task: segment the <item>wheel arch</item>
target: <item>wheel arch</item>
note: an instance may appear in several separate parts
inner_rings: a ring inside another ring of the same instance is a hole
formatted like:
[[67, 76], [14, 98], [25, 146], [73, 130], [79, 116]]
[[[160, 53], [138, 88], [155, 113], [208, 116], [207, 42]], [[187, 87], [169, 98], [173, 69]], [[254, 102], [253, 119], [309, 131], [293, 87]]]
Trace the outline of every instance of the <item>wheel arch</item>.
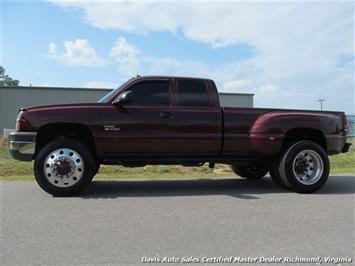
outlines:
[[52, 123], [41, 126], [38, 131], [36, 138], [36, 146], [35, 155], [47, 144], [51, 141], [58, 138], [68, 138], [76, 140], [86, 145], [90, 150], [96, 158], [98, 157], [96, 145], [92, 133], [89, 128], [85, 125], [78, 123]]
[[303, 127], [297, 127], [299, 128], [294, 128], [290, 129], [285, 133], [284, 138], [282, 144], [282, 148], [285, 149], [290, 145], [296, 142], [304, 140], [312, 141], [316, 143], [322, 147], [326, 152], [327, 150], [327, 143], [326, 138], [324, 134], [321, 130], [313, 128]]

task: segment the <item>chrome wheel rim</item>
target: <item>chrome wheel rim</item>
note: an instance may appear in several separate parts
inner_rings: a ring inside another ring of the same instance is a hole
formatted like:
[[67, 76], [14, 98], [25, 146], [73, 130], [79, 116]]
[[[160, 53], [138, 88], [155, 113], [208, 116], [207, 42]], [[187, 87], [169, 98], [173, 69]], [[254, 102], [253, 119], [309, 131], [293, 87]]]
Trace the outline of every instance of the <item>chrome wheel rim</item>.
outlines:
[[323, 161], [319, 154], [312, 150], [304, 150], [298, 154], [295, 158], [293, 162], [293, 173], [297, 180], [301, 183], [305, 185], [312, 185], [316, 183], [320, 179], [323, 174], [324, 166]]
[[68, 148], [63, 148], [55, 150], [49, 154], [45, 160], [44, 165], [44, 173], [47, 180], [53, 185], [60, 188], [73, 186], [80, 181], [83, 175], [84, 169], [84, 163], [82, 158], [80, 154], [73, 150]]

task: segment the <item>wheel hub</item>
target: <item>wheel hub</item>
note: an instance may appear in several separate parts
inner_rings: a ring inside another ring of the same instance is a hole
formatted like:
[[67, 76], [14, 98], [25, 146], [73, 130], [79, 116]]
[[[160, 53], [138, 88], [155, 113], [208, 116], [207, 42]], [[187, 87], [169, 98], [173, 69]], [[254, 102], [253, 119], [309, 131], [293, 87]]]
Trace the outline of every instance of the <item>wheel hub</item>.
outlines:
[[306, 160], [301, 160], [303, 161], [296, 162], [295, 169], [296, 172], [299, 173], [304, 173], [307, 168], [308, 165]]
[[293, 172], [297, 180], [301, 183], [305, 185], [311, 185], [317, 182], [321, 177], [323, 173], [323, 162], [320, 156], [316, 151], [310, 150], [306, 150], [299, 153], [295, 158], [293, 162]]
[[64, 159], [60, 159], [55, 162], [54, 164], [55, 168], [52, 170], [56, 170], [59, 175], [66, 175], [72, 172], [72, 160], [69, 160], [65, 158]]

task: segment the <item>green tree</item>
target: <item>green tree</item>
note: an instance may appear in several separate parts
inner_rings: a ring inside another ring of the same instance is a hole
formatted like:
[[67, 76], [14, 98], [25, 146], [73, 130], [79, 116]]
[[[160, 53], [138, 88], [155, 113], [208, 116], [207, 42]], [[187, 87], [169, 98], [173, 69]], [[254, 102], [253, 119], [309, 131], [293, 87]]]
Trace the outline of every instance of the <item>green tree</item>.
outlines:
[[0, 87], [15, 87], [19, 85], [19, 80], [12, 79], [12, 78], [5, 74], [6, 72], [5, 68], [0, 65]]

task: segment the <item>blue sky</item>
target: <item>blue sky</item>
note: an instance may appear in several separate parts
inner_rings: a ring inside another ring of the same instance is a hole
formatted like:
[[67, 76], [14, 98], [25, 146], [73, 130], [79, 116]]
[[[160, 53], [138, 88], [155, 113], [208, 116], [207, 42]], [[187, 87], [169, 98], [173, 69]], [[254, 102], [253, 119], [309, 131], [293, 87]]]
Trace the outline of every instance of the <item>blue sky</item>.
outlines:
[[307, 3], [245, 2], [181, 2], [168, 1], [164, 2], [98, 1], [1, 1], [1, 63], [9, 75], [20, 80], [22, 85], [114, 87], [136, 74], [152, 74], [202, 76], [215, 79], [220, 91], [255, 93], [255, 107], [268, 107], [319, 109], [318, 99], [325, 98], [325, 108], [329, 110], [339, 110], [354, 114], [354, 4], [350, 2], [324, 3], [318, 2]]

